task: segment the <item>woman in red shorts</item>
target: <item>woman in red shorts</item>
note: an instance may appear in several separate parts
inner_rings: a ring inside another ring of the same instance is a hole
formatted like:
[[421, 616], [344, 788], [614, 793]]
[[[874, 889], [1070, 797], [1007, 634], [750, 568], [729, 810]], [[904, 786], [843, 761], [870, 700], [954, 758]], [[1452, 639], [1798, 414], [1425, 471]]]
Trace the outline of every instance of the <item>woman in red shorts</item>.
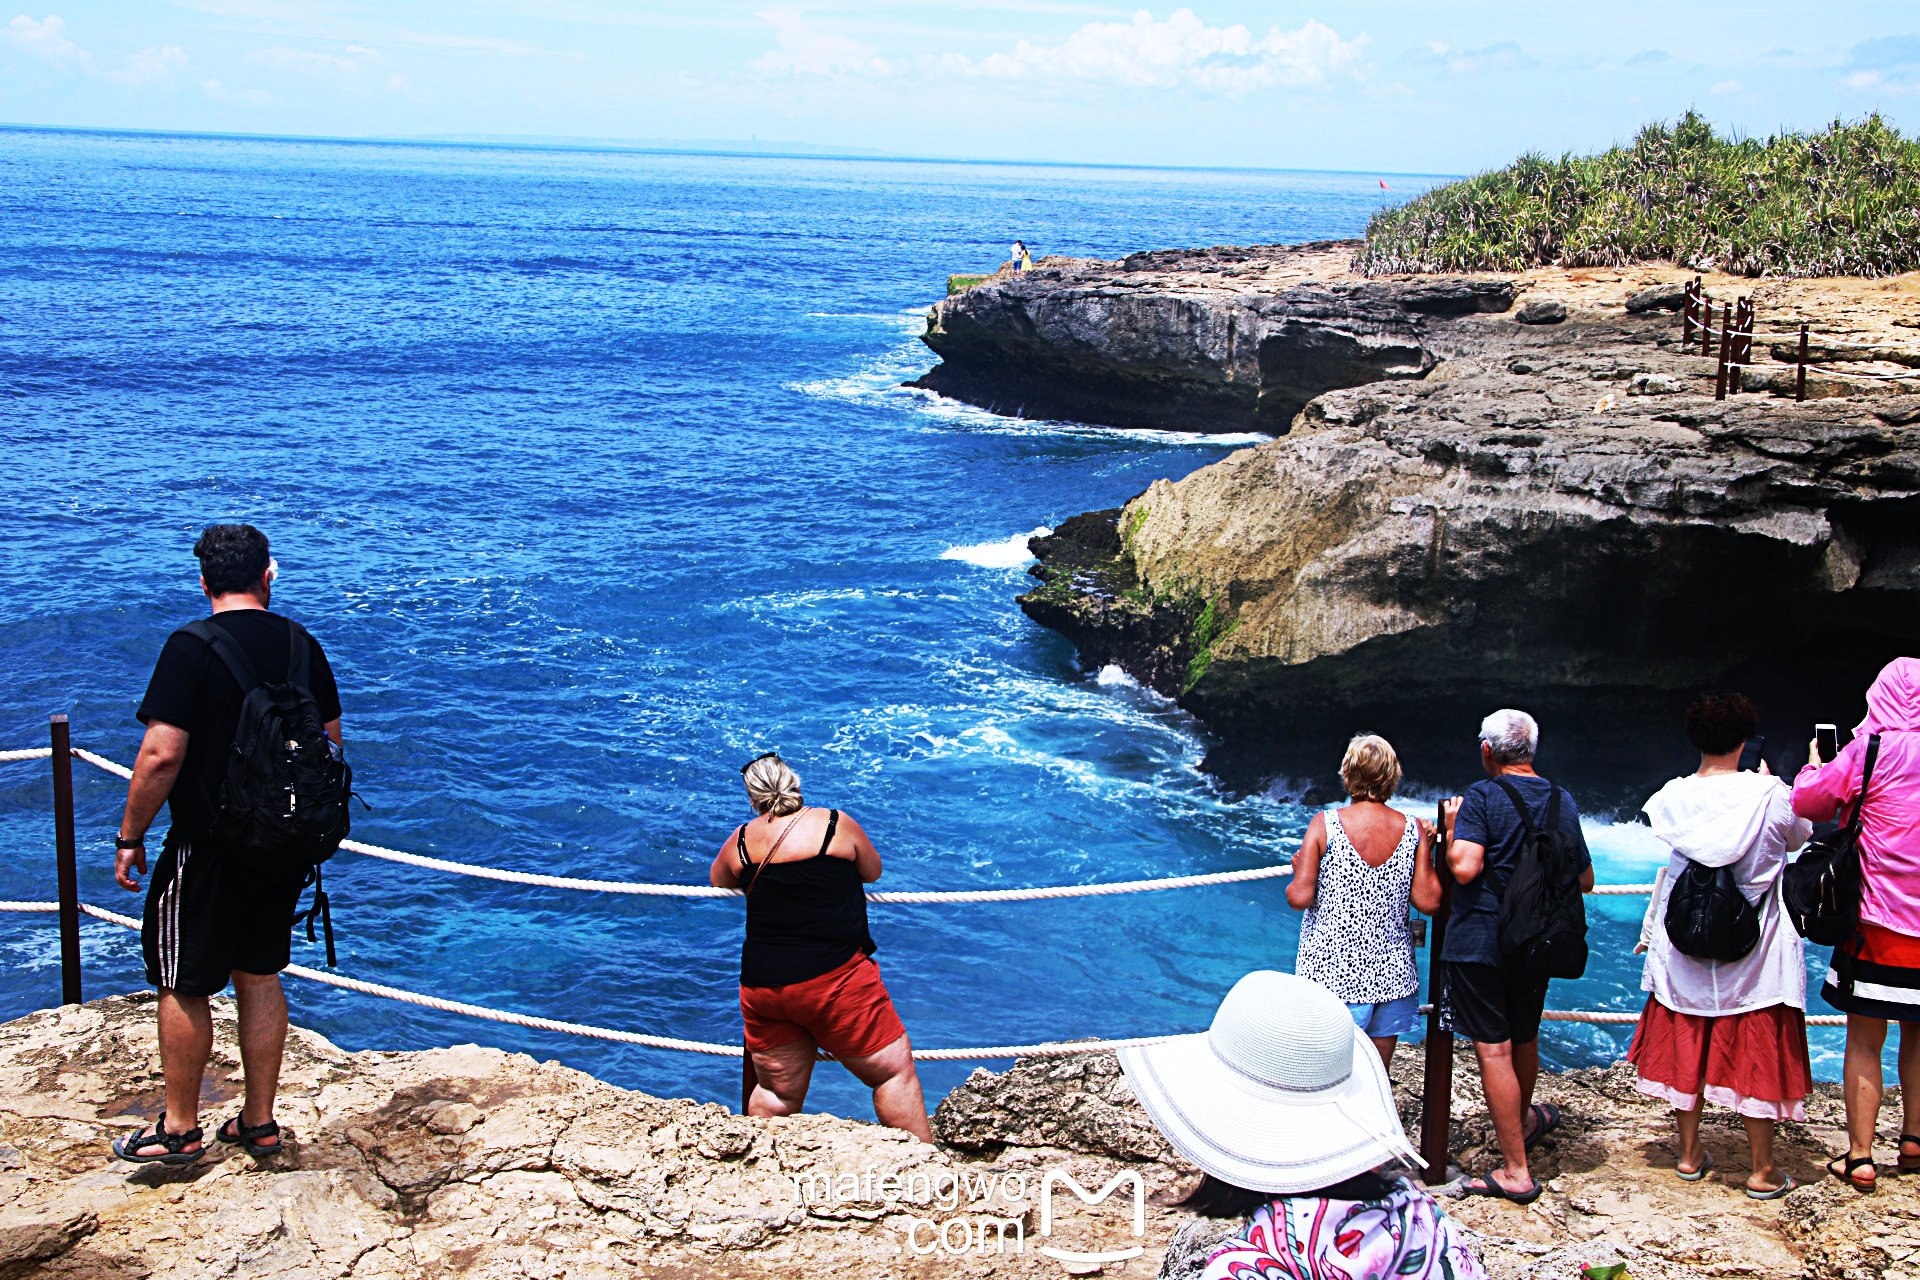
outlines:
[[860, 826], [844, 812], [805, 807], [798, 777], [775, 753], [767, 753], [742, 768], [744, 786], [757, 817], [735, 830], [716, 855], [710, 875], [712, 885], [746, 891], [746, 928], [742, 951], [740, 1000], [751, 1071], [747, 1113], [769, 1117], [801, 1111], [819, 1049], [829, 1053], [871, 1089], [880, 1122], [933, 1141], [908, 1036], [881, 981], [868, 928], [864, 887], [881, 876], [881, 858]]

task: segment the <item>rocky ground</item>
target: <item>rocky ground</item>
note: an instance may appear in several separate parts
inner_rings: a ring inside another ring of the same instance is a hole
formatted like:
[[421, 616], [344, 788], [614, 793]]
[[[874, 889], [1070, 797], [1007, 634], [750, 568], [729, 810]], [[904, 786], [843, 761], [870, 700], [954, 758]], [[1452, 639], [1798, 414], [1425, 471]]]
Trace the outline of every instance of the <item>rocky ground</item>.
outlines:
[[[1591, 758], [1626, 759], [1703, 684], [1730, 683], [1757, 697], [1775, 742], [1801, 742], [1813, 720], [1843, 720], [1880, 664], [1920, 640], [1920, 397], [1910, 385], [1860, 376], [1920, 366], [1920, 281], [1704, 281], [1716, 305], [1750, 295], [1759, 313], [1754, 358], [1727, 399], [1715, 399], [1717, 361], [1682, 343], [1676, 268], [1537, 272], [1501, 277], [1359, 279], [1344, 272], [1341, 246], [1136, 255], [1116, 263], [1066, 262], [1019, 280], [993, 279], [935, 307], [926, 340], [944, 359], [922, 384], [981, 403], [1126, 425], [1265, 430], [1277, 437], [1060, 526], [1034, 543], [1041, 585], [1021, 599], [1029, 616], [1071, 638], [1088, 670], [1112, 663], [1196, 713], [1231, 744], [1294, 752], [1277, 770], [1296, 773], [1366, 727], [1409, 747], [1470, 740], [1474, 721], [1490, 706], [1519, 704], [1584, 734]], [[1845, 377], [1813, 374], [1806, 403], [1793, 399], [1793, 368], [1779, 361], [1803, 316], [1819, 331], [1875, 344], [1869, 351], [1814, 350], [1820, 360], [1848, 355]], [[1414, 751], [1413, 776], [1439, 782]]]
[[[874, 1125], [826, 1116], [744, 1120], [718, 1105], [659, 1099], [614, 1087], [557, 1064], [473, 1046], [408, 1053], [345, 1053], [314, 1034], [296, 1030], [290, 1044], [280, 1117], [291, 1132], [287, 1153], [260, 1161], [224, 1150], [183, 1171], [127, 1166], [108, 1159], [105, 1141], [153, 1113], [159, 1097], [150, 997], [113, 997], [0, 1025], [0, 1280], [31, 1275], [81, 1280], [179, 1276], [426, 1277], [917, 1277], [1186, 1276], [1227, 1224], [1194, 1219], [1169, 1204], [1193, 1178], [1147, 1124], [1109, 1055], [1025, 1061], [1002, 1073], [979, 1070], [940, 1106], [932, 1149]], [[1670, 1121], [1617, 1067], [1547, 1077], [1541, 1094], [1566, 1108], [1565, 1127], [1543, 1144], [1535, 1167], [1551, 1191], [1530, 1209], [1477, 1199], [1449, 1203], [1500, 1280], [1571, 1280], [1582, 1266], [1625, 1260], [1636, 1280], [1721, 1275], [1859, 1280], [1920, 1274], [1920, 1187], [1893, 1177], [1871, 1198], [1820, 1177], [1818, 1160], [1838, 1142], [1839, 1105], [1830, 1087], [1812, 1102], [1810, 1123], [1784, 1126], [1781, 1167], [1809, 1185], [1776, 1204], [1744, 1197], [1744, 1141], [1732, 1116], [1712, 1115], [1704, 1131], [1722, 1172], [1698, 1185], [1673, 1178]], [[1068, 1195], [1054, 1237], [1039, 1238], [1036, 1204], [1048, 1170], [1068, 1171], [1092, 1192], [1119, 1172], [1138, 1172], [1148, 1199], [1143, 1240], [1132, 1236], [1124, 1193], [1089, 1208]], [[1455, 1079], [1454, 1152], [1469, 1169], [1485, 1167], [1489, 1137], [1469, 1064]], [[228, 1115], [239, 1090], [231, 1005], [216, 1005], [216, 1064], [204, 1092], [208, 1116]], [[1040, 1254], [1043, 1243], [1083, 1253], [1138, 1245], [1140, 1256], [1095, 1269]], [[1404, 1049], [1395, 1071], [1404, 1116], [1414, 1116], [1420, 1084], [1418, 1054]], [[987, 1238], [985, 1250], [914, 1252], [945, 1231], [949, 1243]], [[1024, 1252], [997, 1248], [1003, 1230], [1025, 1239]]]

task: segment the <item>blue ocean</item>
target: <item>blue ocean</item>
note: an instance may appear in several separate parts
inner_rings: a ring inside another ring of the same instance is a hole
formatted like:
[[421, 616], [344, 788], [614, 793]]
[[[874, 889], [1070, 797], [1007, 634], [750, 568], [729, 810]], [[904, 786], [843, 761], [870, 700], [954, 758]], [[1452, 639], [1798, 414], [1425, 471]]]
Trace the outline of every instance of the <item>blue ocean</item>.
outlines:
[[[1357, 236], [1372, 210], [1432, 181], [1345, 174], [1136, 170], [4, 130], [0, 142], [0, 466], [10, 478], [0, 570], [0, 748], [44, 746], [48, 713], [70, 713], [76, 743], [129, 763], [141, 733], [132, 715], [164, 637], [203, 610], [190, 544], [205, 523], [245, 519], [269, 533], [281, 570], [273, 603], [321, 637], [339, 674], [365, 841], [441, 857], [572, 876], [695, 884], [746, 808], [737, 767], [778, 748], [803, 776], [809, 802], [852, 811], [877, 842], [891, 889], [999, 888], [1193, 874], [1285, 861], [1311, 814], [1282, 793], [1229, 794], [1202, 772], [1206, 731], [1116, 670], [1082, 671], [1069, 644], [1019, 613], [1027, 536], [1254, 441], [1006, 419], [899, 386], [933, 363], [916, 337], [949, 272], [992, 270], [1017, 236], [1041, 254], [1113, 257], [1144, 248]], [[1053, 903], [873, 907], [879, 962], [917, 1046], [942, 1047], [1197, 1030], [1243, 971], [1292, 965], [1298, 926], [1277, 881]], [[457, 877], [342, 853], [328, 871], [343, 974], [490, 1006], [688, 1039], [737, 1042], [738, 902], [599, 895]], [[352, 1049], [482, 1042], [554, 1059], [652, 1093], [738, 1102], [736, 1063], [483, 1022], [289, 979], [294, 1018]], [[39, 761], [0, 766], [0, 900], [54, 896], [49, 770]], [[1595, 962], [1586, 980], [1555, 986], [1556, 1008], [1638, 1009], [1638, 898], [1595, 901]], [[0, 1018], [57, 1002], [59, 961], [51, 916], [0, 914]], [[109, 874], [123, 782], [76, 765], [83, 898], [138, 914]], [[135, 935], [92, 919], [83, 926], [88, 997], [144, 986]], [[1646, 881], [1663, 855], [1643, 829], [1591, 818], [1602, 881]], [[1622, 1053], [1628, 1029], [1559, 1024], [1543, 1040], [1554, 1065], [1594, 1063]], [[818, 1073], [810, 1108], [870, 1116], [866, 1092], [831, 1066]], [[923, 1066], [934, 1099], [979, 1062]], [[1839, 1045], [1819, 1031], [1815, 1065], [1831, 1078]]]

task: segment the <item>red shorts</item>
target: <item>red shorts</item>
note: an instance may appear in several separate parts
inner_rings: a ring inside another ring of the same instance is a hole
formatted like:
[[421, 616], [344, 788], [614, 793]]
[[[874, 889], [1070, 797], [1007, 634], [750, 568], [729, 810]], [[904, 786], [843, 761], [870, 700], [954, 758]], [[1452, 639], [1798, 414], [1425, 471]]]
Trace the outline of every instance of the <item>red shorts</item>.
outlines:
[[747, 1048], [751, 1051], [767, 1050], [808, 1038], [837, 1059], [867, 1056], [879, 1051], [906, 1033], [894, 1009], [875, 962], [868, 955], [858, 952], [848, 962], [812, 979], [776, 987], [740, 987], [740, 1001]]

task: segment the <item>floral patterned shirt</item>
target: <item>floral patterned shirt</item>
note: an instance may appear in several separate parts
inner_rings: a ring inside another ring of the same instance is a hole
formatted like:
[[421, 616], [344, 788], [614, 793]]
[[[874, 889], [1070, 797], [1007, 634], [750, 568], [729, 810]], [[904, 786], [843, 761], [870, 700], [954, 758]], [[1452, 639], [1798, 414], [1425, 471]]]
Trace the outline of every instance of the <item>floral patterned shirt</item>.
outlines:
[[1201, 1280], [1487, 1280], [1485, 1271], [1460, 1238], [1456, 1227], [1429, 1195], [1402, 1180], [1386, 1199], [1357, 1201], [1304, 1197], [1281, 1197], [1256, 1210], [1242, 1236], [1227, 1241], [1210, 1256]]

